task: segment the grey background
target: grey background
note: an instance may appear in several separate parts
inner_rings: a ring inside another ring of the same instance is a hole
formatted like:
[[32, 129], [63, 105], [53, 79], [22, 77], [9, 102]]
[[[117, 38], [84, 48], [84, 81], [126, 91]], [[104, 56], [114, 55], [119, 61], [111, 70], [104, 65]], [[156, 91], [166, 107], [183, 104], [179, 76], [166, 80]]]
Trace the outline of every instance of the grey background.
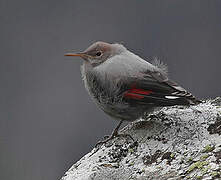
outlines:
[[80, 59], [73, 59], [62, 56], [67, 49], [83, 50], [92, 43], [98, 40], [123, 43], [127, 48], [144, 58], [158, 56], [169, 65], [170, 77], [200, 98], [212, 98], [220, 95], [221, 89], [220, 81], [221, 33], [221, 2], [217, 0], [196, 0], [192, 1], [180, 0], [162, 0], [106, 1], [42, 0], [31, 1], [27, 0], [0, 0], [0, 89], [0, 180], [50, 180], [59, 179], [68, 168], [83, 155], [92, 149], [95, 143], [105, 134], [109, 134], [116, 123], [108, 117], [96, 107], [88, 96], [82, 82], [79, 68], [82, 63]]

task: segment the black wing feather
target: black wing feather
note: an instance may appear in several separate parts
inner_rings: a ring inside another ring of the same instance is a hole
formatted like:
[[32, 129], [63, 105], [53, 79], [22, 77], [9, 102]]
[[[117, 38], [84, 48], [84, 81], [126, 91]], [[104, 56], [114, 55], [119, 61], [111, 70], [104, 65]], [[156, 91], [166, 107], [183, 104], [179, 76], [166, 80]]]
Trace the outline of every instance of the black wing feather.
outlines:
[[[190, 93], [176, 83], [168, 79], [168, 78], [164, 73], [157, 71], [145, 71], [147, 72], [143, 73], [143, 77], [138, 79], [133, 79], [129, 82], [134, 86], [129, 87], [132, 88], [136, 87], [136, 88], [148, 91], [152, 91], [153, 92], [147, 95], [143, 94], [142, 95], [143, 98], [126, 98], [127, 102], [128, 102], [132, 104], [141, 104], [145, 105], [146, 104], [156, 106], [162, 106], [183, 105], [193, 105], [202, 102], [198, 100]], [[166, 97], [171, 96], [172, 96], [176, 98], [172, 99]]]

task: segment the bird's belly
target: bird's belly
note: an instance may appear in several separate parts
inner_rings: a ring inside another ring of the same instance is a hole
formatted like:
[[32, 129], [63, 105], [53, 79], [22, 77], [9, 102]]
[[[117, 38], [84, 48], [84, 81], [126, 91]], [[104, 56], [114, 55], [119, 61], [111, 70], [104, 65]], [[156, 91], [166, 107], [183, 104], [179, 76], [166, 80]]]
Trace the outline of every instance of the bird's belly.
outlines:
[[122, 102], [123, 103], [105, 104], [98, 104], [99, 107], [107, 114], [113, 118], [117, 120], [134, 121], [142, 116], [143, 116], [144, 112], [148, 112], [154, 110], [150, 107], [149, 109], [147, 106], [138, 106], [134, 107]]
[[135, 106], [131, 106], [131, 104], [124, 102], [123, 97], [122, 95], [117, 94], [113, 94], [109, 92], [105, 92], [105, 90], [99, 92], [97, 87], [96, 90], [90, 87], [87, 87], [89, 95], [90, 95], [97, 106], [114, 119], [118, 120], [133, 121], [134, 121], [139, 118], [147, 111], [152, 111], [152, 107], [145, 106], [139, 105]]
[[86, 74], [85, 78], [83, 79], [84, 81], [85, 86], [88, 91], [89, 95], [91, 96], [93, 100], [98, 106], [100, 108], [107, 114], [113, 118], [118, 120], [133, 121], [141, 117], [145, 111], [149, 111], [150, 107], [145, 106], [141, 105], [137, 105], [135, 106], [131, 104], [124, 101], [122, 92], [119, 91], [119, 87], [118, 89], [116, 84], [115, 86], [115, 81], [105, 81], [106, 84], [103, 84], [96, 75], [97, 74]]

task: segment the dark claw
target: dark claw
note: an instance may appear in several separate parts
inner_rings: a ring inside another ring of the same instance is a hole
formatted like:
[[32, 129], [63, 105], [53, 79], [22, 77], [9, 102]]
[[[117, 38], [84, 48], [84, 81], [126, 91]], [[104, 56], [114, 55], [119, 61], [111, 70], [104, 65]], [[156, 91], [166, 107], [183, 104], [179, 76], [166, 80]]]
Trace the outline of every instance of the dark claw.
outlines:
[[158, 116], [154, 114], [150, 114], [147, 119], [150, 119], [148, 118], [153, 119], [155, 118], [158, 119]]
[[115, 137], [108, 137], [108, 138], [102, 141], [100, 141], [97, 143], [96, 143], [95, 147], [99, 147], [97, 146], [100, 145], [104, 144], [109, 141], [113, 139]]
[[135, 141], [132, 137], [131, 135], [127, 134], [119, 134], [118, 131], [123, 121], [122, 119], [117, 126], [113, 131], [111, 135], [109, 136], [104, 136], [104, 140], [103, 141], [99, 141], [95, 146], [96, 147], [101, 144], [103, 144], [115, 138], [116, 137], [126, 137], [127, 138], [128, 137], [133, 140], [134, 143]]
[[135, 141], [131, 135], [129, 134], [117, 134], [116, 137], [122, 137], [129, 138], [133, 141], [135, 142]]
[[113, 134], [104, 140], [103, 141], [99, 141], [95, 146], [96, 147], [98, 147], [98, 145], [101, 145], [115, 138], [116, 137], [122, 137], [129, 138], [135, 143], [137, 143], [137, 141], [135, 141], [131, 135], [127, 134], [121, 134], [114, 132]]

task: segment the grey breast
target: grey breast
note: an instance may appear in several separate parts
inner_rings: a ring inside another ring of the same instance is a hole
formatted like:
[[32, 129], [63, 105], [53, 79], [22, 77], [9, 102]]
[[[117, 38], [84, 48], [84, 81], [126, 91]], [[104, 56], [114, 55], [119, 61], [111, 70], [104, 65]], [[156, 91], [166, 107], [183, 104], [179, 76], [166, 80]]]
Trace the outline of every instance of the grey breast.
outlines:
[[143, 115], [144, 111], [147, 111], [148, 109], [149, 108], [145, 107], [132, 106], [123, 100], [123, 94], [122, 89], [123, 83], [122, 85], [120, 80], [115, 79], [111, 79], [103, 77], [102, 76], [102, 80], [99, 74], [91, 69], [86, 69], [86, 72], [84, 66], [82, 69], [82, 74], [85, 86], [89, 94], [92, 98], [93, 100], [98, 106], [100, 108], [106, 113], [113, 118], [119, 120], [133, 121]]

